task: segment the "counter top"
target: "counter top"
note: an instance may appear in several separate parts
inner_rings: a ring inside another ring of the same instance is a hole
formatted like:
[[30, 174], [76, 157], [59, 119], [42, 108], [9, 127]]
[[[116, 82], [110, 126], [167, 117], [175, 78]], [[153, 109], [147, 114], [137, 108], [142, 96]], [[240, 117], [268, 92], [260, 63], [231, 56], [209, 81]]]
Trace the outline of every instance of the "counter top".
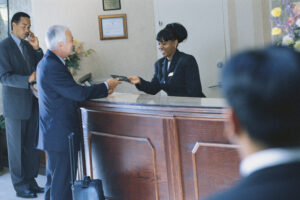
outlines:
[[135, 105], [150, 106], [171, 107], [175, 107], [208, 108], [222, 108], [227, 107], [225, 100], [220, 98], [207, 98], [185, 97], [180, 97], [166, 96], [156, 95], [140, 94], [120, 93], [116, 92], [111, 95], [105, 98], [93, 99], [88, 101], [103, 103], [107, 103], [123, 105]]

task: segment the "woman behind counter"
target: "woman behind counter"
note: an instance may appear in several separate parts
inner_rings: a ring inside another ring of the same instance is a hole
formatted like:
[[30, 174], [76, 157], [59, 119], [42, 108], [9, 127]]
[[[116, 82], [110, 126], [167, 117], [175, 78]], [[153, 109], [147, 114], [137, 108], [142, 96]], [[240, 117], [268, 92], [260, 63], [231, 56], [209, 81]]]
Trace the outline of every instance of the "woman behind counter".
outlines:
[[153, 95], [157, 93], [161, 90], [165, 91], [169, 96], [199, 97], [206, 97], [202, 92], [202, 90], [199, 73], [197, 62], [193, 56], [179, 51], [177, 48], [179, 43], [187, 38], [187, 32], [185, 28], [181, 24], [173, 23], [169, 24], [157, 34], [156, 40], [158, 41], [158, 45], [159, 49], [162, 53], [162, 58], [158, 60], [155, 64], [155, 72], [151, 82], [146, 81], [138, 76], [132, 76], [128, 77], [131, 83], [135, 85], [137, 89], [146, 93]]

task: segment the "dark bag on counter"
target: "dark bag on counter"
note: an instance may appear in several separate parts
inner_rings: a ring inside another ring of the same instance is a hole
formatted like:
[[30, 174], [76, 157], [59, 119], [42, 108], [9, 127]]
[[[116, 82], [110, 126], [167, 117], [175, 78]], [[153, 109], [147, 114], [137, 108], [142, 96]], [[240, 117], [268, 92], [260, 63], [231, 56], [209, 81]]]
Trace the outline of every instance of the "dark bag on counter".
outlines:
[[75, 180], [76, 178], [76, 170], [75, 165], [76, 165], [75, 161], [74, 144], [74, 133], [71, 133], [69, 137], [69, 146], [70, 156], [71, 172], [71, 176], [72, 192], [73, 200], [105, 200], [104, 194], [103, 192], [102, 181], [98, 179], [91, 180], [89, 176], [85, 176], [83, 180]]

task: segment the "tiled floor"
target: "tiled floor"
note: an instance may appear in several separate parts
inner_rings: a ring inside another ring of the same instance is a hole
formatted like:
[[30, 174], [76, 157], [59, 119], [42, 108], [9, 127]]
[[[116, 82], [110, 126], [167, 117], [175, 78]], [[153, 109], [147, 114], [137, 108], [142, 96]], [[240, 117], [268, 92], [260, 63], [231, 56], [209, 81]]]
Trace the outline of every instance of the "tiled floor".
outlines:
[[[17, 197], [12, 185], [10, 176], [9, 171], [6, 167], [1, 173], [0, 171], [0, 200], [24, 200], [23, 198], [19, 198]], [[39, 175], [36, 180], [37, 181], [39, 186], [44, 187], [44, 186], [46, 182], [46, 176], [40, 175]], [[34, 200], [42, 200], [44, 199], [44, 195], [42, 194], [38, 194], [38, 198], [34, 198]]]

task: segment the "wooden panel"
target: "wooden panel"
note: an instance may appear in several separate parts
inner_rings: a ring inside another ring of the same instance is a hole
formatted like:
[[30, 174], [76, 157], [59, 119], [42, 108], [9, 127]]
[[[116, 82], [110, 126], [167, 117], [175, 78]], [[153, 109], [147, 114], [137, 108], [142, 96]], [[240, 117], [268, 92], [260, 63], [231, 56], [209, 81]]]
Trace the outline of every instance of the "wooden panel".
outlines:
[[[124, 199], [137, 200], [142, 199], [147, 196], [151, 199], [170, 199], [169, 181], [170, 182], [174, 181], [168, 175], [170, 170], [165, 144], [169, 144], [167, 133], [163, 127], [165, 126], [164, 118], [150, 115], [141, 115], [102, 111], [94, 111], [88, 110], [81, 108], [84, 137], [84, 150], [89, 149], [88, 144], [88, 137], [90, 132], [97, 132], [103, 136], [95, 136], [95, 148], [92, 153], [93, 157], [99, 151], [106, 151], [109, 156], [103, 158], [115, 160], [115, 158], [124, 159], [121, 163], [115, 162], [119, 164], [112, 168], [108, 162], [98, 162], [93, 163], [93, 170], [90, 169], [90, 159], [89, 152], [85, 150], [85, 158], [87, 170], [87, 175], [91, 175], [91, 171], [99, 175], [100, 173], [99, 169], [112, 169], [114, 174], [119, 174], [122, 180], [119, 182], [109, 182], [115, 184], [115, 188], [120, 188], [115, 190], [109, 189], [113, 187], [108, 186], [109, 190], [107, 191], [111, 197], [118, 199]], [[126, 182], [125, 178], [126, 174], [122, 175], [123, 168], [128, 169], [128, 163], [131, 169], [136, 169], [136, 172], [131, 172], [130, 176]], [[150, 188], [135, 190], [146, 184]], [[104, 150], [98, 143], [103, 144], [101, 140], [105, 140]], [[123, 192], [124, 196], [120, 197], [118, 192]], [[136, 162], [133, 162], [134, 154], [136, 154]], [[156, 163], [156, 173], [154, 171], [154, 163]], [[134, 181], [134, 185], [128, 184], [130, 181]], [[143, 178], [136, 178], [139, 176], [146, 176]], [[154, 155], [157, 160], [152, 160]], [[153, 180], [158, 180], [154, 185]], [[152, 172], [152, 176], [157, 175], [155, 177], [150, 177]], [[96, 157], [102, 154], [100, 152]], [[125, 162], [127, 158], [129, 162]], [[145, 161], [144, 165], [141, 161]], [[145, 182], [148, 177], [149, 180]]]
[[[189, 149], [193, 148], [194, 145], [196, 141], [198, 141], [210, 143], [230, 143], [227, 139], [224, 134], [224, 128], [225, 118], [221, 116], [222, 117], [218, 116], [213, 119], [209, 118], [197, 117], [199, 118], [181, 117], [176, 117], [176, 122], [179, 134], [180, 134], [180, 141], [189, 144]], [[191, 143], [188, 142], [191, 141], [195, 141]]]
[[238, 179], [239, 175], [239, 157], [237, 149], [235, 145], [198, 143], [197, 142], [192, 152], [192, 156], [194, 177], [194, 181], [195, 199], [202, 198], [208, 195], [212, 194], [218, 190], [224, 189], [231, 185]]
[[[176, 117], [176, 121], [179, 141], [180, 156], [181, 162], [180, 161], [182, 175], [183, 193], [184, 199], [193, 200], [199, 200], [195, 194], [197, 193], [197, 187], [194, 180], [197, 175], [194, 172], [193, 155], [193, 151], [197, 143], [224, 144], [228, 144], [229, 142], [225, 137], [223, 132], [224, 128], [224, 122], [225, 120], [223, 116], [220, 116], [213, 119], [201, 118], [180, 117]], [[219, 190], [220, 188], [218, 184], [212, 185], [212, 183], [209, 187], [204, 190], [199, 190], [201, 194], [200, 196], [204, 196], [212, 192]], [[239, 163], [237, 162], [233, 163], [234, 167], [233, 169], [238, 169]], [[229, 154], [227, 155], [234, 156], [238, 161], [238, 155], [234, 153], [233, 155]], [[221, 162], [217, 164], [222, 168], [224, 166]], [[214, 159], [215, 155], [207, 155]], [[236, 170], [235, 173], [238, 178], [238, 170]], [[229, 180], [228, 186], [232, 184]]]
[[148, 139], [144, 138], [132, 137], [118, 136], [96, 132], [91, 132], [89, 144], [91, 145], [91, 160], [93, 168], [92, 169], [94, 178], [99, 178], [103, 180], [105, 195], [113, 197], [115, 199], [119, 199], [130, 200], [143, 198], [145, 200], [151, 200], [158, 199], [158, 187], [156, 163], [156, 155], [154, 147]]

